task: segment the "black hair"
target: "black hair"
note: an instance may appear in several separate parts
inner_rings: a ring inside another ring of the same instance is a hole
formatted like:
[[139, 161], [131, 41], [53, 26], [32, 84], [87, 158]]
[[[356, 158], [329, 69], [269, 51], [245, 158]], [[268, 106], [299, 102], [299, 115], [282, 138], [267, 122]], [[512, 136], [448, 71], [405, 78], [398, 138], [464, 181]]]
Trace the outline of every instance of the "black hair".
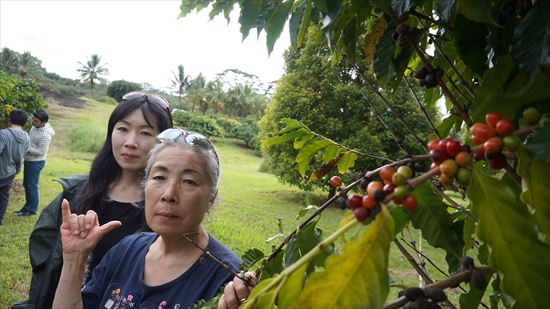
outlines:
[[135, 98], [121, 101], [111, 114], [108, 124], [106, 139], [102, 147], [92, 162], [88, 180], [75, 206], [75, 212], [83, 214], [94, 207], [98, 205], [102, 208], [107, 197], [107, 191], [110, 185], [120, 177], [122, 170], [116, 161], [113, 154], [112, 147], [112, 134], [115, 124], [124, 118], [136, 109], [140, 108], [147, 124], [153, 127], [149, 120], [153, 117], [157, 120], [158, 130], [159, 133], [168, 128], [173, 126], [172, 119], [169, 110], [163, 108], [157, 104], [153, 104], [148, 101], [141, 98]]
[[48, 122], [49, 118], [49, 116], [45, 110], [41, 109], [36, 109], [33, 114], [33, 117], [37, 118], [39, 120], [44, 123]]
[[28, 118], [28, 114], [23, 110], [19, 109], [15, 109], [11, 111], [9, 117], [9, 121], [10, 123], [15, 125], [24, 126], [26, 123]]

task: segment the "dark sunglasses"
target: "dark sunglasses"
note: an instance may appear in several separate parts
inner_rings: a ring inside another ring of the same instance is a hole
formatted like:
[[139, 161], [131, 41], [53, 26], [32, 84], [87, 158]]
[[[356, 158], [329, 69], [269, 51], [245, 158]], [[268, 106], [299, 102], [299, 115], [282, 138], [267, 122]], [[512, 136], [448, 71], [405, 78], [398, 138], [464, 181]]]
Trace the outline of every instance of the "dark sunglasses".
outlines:
[[144, 102], [146, 101], [152, 104], [155, 104], [163, 109], [167, 111], [169, 111], [169, 105], [168, 101], [158, 95], [141, 92], [135, 91], [137, 92], [130, 92], [126, 94], [122, 97], [122, 101], [125, 101], [139, 99], [143, 100]]
[[160, 133], [157, 137], [157, 142], [160, 143], [166, 142], [168, 141], [177, 143], [183, 141], [184, 143], [200, 149], [210, 151], [214, 153], [216, 160], [219, 166], [219, 158], [215, 150], [213, 145], [209, 139], [203, 135], [199, 133], [176, 128], [169, 128]]

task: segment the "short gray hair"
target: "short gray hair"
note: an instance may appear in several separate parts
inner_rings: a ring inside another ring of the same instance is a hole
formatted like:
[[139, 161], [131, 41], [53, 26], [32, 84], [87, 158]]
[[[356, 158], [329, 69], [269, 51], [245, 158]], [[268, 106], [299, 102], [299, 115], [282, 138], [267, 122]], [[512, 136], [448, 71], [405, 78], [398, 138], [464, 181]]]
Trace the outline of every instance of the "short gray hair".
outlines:
[[205, 159], [207, 175], [209, 179], [210, 183], [210, 195], [212, 196], [216, 194], [218, 187], [217, 188], [220, 172], [220, 168], [217, 156], [213, 151], [192, 146], [186, 143], [178, 142], [179, 138], [177, 139], [164, 141], [156, 145], [150, 150], [144, 173], [144, 178], [142, 182], [142, 188], [144, 188], [149, 177], [153, 163], [154, 163], [159, 152], [169, 146], [174, 146], [186, 149], [192, 150], [198, 154]]

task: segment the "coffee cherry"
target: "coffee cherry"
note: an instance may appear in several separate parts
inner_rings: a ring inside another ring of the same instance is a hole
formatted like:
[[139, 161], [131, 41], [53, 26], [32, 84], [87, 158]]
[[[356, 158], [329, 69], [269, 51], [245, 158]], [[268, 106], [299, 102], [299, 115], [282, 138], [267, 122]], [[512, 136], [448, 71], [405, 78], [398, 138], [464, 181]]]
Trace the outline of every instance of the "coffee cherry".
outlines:
[[525, 109], [522, 114], [527, 123], [531, 125], [534, 125], [538, 123], [541, 117], [541, 114], [539, 110], [533, 107], [528, 107], [530, 108]]
[[402, 165], [397, 169], [397, 173], [398, 173], [404, 176], [405, 179], [407, 180], [411, 178], [413, 174], [413, 170], [408, 166], [406, 165]]
[[414, 79], [419, 80], [423, 80], [425, 77], [427, 73], [427, 71], [425, 70], [420, 70], [416, 71], [413, 75]]
[[373, 195], [376, 190], [384, 188], [383, 187], [383, 183], [379, 181], [372, 181], [368, 184], [367, 189], [367, 194], [369, 195]]
[[474, 259], [469, 256], [464, 256], [460, 258], [460, 261], [462, 269], [465, 270], [472, 269], [474, 266]]
[[376, 203], [374, 196], [370, 195], [364, 195], [362, 198], [362, 206], [369, 209], [373, 208]]
[[475, 123], [470, 129], [470, 133], [473, 139], [473, 137], [475, 137], [483, 142], [487, 140], [491, 137], [495, 135], [494, 134], [493, 130], [487, 125], [482, 123]]
[[504, 168], [507, 162], [506, 161], [506, 157], [500, 152], [499, 152], [495, 154], [493, 158], [489, 160], [489, 167], [491, 167], [493, 169], [500, 169]]
[[421, 297], [423, 297], [425, 296], [424, 292], [421, 288], [417, 287], [410, 287], [405, 290], [404, 295], [407, 299], [413, 301]]
[[455, 160], [451, 159], [448, 159], [441, 163], [439, 167], [441, 172], [447, 176], [451, 177], [455, 175], [457, 170], [458, 166]]
[[510, 136], [505, 136], [502, 138], [503, 144], [505, 148], [512, 151], [516, 151], [522, 144], [522, 142], [519, 137], [518, 137], [514, 135], [508, 135]]
[[340, 200], [339, 201], [339, 208], [343, 210], [347, 208], [346, 200], [342, 199]]
[[347, 204], [350, 209], [354, 209], [360, 207], [362, 204], [362, 196], [360, 195], [351, 195], [347, 197]]
[[407, 210], [411, 212], [416, 210], [417, 205], [417, 201], [415, 196], [411, 195], [409, 195], [405, 197], [403, 201], [403, 207]]
[[498, 121], [502, 118], [499, 112], [489, 112], [485, 117], [486, 122], [489, 126], [490, 127], [495, 128]]
[[474, 145], [478, 145], [482, 144], [487, 140], [476, 135], [473, 136], [471, 136], [471, 140]]
[[464, 167], [471, 165], [473, 160], [472, 156], [469, 152], [465, 152], [463, 151], [456, 154], [455, 159], [456, 162], [459, 166]]
[[330, 185], [335, 188], [338, 188], [342, 183], [342, 179], [338, 176], [332, 176], [330, 180]]
[[357, 220], [362, 222], [371, 215], [371, 210], [367, 208], [363, 207], [359, 207], [354, 209], [354, 214], [357, 219]]
[[401, 198], [399, 198], [393, 197], [392, 200], [393, 203], [397, 205], [401, 205], [403, 203], [403, 199]]
[[461, 184], [468, 184], [471, 178], [472, 174], [471, 170], [470, 169], [461, 167], [461, 168], [458, 169], [456, 175], [456, 180]]
[[444, 291], [440, 289], [436, 288], [428, 288], [424, 291], [426, 295], [426, 296], [436, 302], [442, 302], [447, 300], [447, 297]]
[[439, 169], [439, 164], [438, 164], [434, 162], [433, 162], [430, 167], [430, 170], [434, 170], [432, 169], [437, 168], [438, 172], [437, 170], [437, 174], [438, 176], [441, 175], [441, 171]]
[[474, 159], [479, 160], [484, 160], [485, 156], [485, 151], [483, 147], [480, 147], [474, 151]]
[[393, 197], [399, 199], [403, 199], [408, 195], [410, 191], [407, 185], [401, 185], [396, 187], [393, 193]]
[[380, 170], [379, 174], [380, 178], [387, 184], [392, 182], [392, 177], [396, 172], [396, 171], [393, 166], [385, 166]]
[[460, 143], [456, 141], [451, 139], [452, 140], [447, 141], [446, 146], [446, 151], [450, 157], [454, 157], [456, 155], [461, 151], [461, 147]]
[[444, 75], [444, 71], [441, 68], [437, 67], [434, 70], [434, 76], [435, 74], [436, 78], [440, 78]]
[[439, 139], [435, 139], [430, 141], [429, 141], [427, 145], [427, 148], [429, 151], [434, 150], [443, 150], [445, 149], [440, 149], [439, 142], [440, 144], [440, 140]]
[[443, 185], [447, 185], [451, 183], [452, 181], [452, 177], [445, 174], [441, 174], [439, 177], [439, 182]]
[[429, 85], [435, 85], [436, 83], [436, 78], [435, 74], [431, 73], [428, 73], [425, 78], [426, 79], [424, 79], [428, 86]]
[[498, 121], [495, 128], [496, 132], [499, 136], [505, 136], [509, 135], [513, 132], [514, 128], [514, 125], [510, 120], [506, 119], [502, 119]]
[[394, 173], [392, 177], [392, 183], [396, 185], [397, 186], [401, 186], [406, 184], [407, 182], [407, 178], [406, 180], [405, 175], [398, 173]]
[[484, 144], [484, 147], [485, 153], [492, 153], [501, 151], [502, 149], [503, 144], [501, 138], [497, 137], [491, 137], [491, 138], [487, 140]]
[[393, 183], [389, 183], [385, 185], [384, 184], [383, 190], [382, 188], [384, 194], [387, 195], [392, 194], [394, 190], [396, 187]]
[[385, 194], [383, 190], [384, 189], [378, 189], [374, 192], [373, 196], [376, 201], [380, 202], [384, 200], [385, 198]]
[[433, 162], [438, 163], [438, 164], [442, 162], [448, 158], [448, 155], [446, 151], [438, 150], [431, 150], [430, 153], [430, 157], [431, 157]]

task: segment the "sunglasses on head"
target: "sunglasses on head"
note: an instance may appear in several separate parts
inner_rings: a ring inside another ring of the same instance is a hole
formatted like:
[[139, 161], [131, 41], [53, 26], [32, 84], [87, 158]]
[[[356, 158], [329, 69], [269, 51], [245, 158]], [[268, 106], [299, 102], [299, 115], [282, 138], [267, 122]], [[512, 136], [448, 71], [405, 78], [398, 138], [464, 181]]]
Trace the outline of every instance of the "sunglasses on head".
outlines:
[[135, 91], [137, 92], [130, 92], [126, 94], [122, 97], [122, 101], [125, 101], [139, 99], [143, 100], [144, 102], [146, 101], [152, 104], [155, 104], [163, 109], [167, 111], [169, 111], [169, 105], [168, 101], [161, 97], [157, 95], [143, 92]]
[[209, 139], [203, 135], [199, 133], [176, 128], [169, 128], [160, 133], [157, 137], [157, 142], [161, 143], [169, 141], [169, 142], [180, 143], [182, 142], [189, 145], [199, 149], [210, 151], [214, 154], [217, 162], [219, 165], [219, 159], [214, 147]]

